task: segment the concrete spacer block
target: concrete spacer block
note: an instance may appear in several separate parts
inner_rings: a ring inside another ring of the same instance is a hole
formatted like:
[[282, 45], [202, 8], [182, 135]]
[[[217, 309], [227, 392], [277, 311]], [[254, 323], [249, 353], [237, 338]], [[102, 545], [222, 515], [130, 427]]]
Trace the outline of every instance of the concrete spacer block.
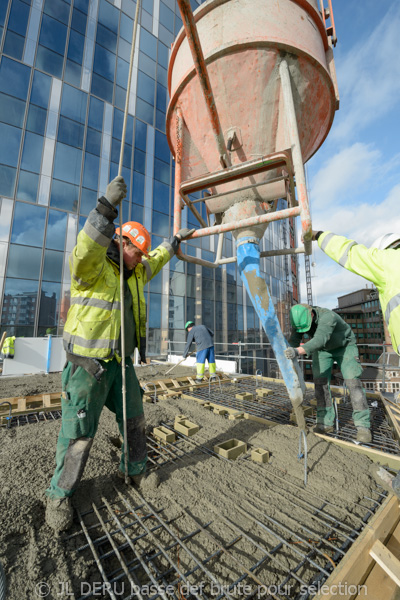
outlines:
[[189, 436], [193, 435], [199, 431], [200, 427], [194, 423], [185, 418], [181, 419], [176, 418], [175, 421], [174, 425], [174, 429], [180, 433], [185, 434], [183, 435]]
[[205, 402], [202, 404], [203, 408], [206, 408], [208, 410], [213, 410], [213, 405], [209, 402]]
[[176, 440], [176, 436], [174, 432], [163, 426], [161, 426], [153, 428], [153, 435], [163, 441], [169, 443], [175, 442]]
[[247, 392], [243, 392], [241, 393], [237, 393], [235, 397], [240, 400], [253, 400], [254, 395], [251, 393]]
[[235, 460], [239, 456], [247, 451], [247, 444], [244, 442], [234, 438], [231, 439], [214, 446], [214, 452], [222, 456], [231, 460]]
[[213, 412], [218, 415], [224, 415], [228, 413], [228, 410], [225, 408], [215, 407], [217, 408], [214, 408]]
[[261, 448], [256, 448], [251, 451], [251, 458], [254, 462], [265, 463], [269, 462], [270, 454], [270, 452]]
[[257, 396], [262, 397], [264, 397], [263, 398], [273, 394], [273, 390], [265, 388], [257, 388], [256, 392]]
[[234, 420], [243, 419], [244, 417], [244, 413], [232, 409], [228, 409], [228, 419], [230, 420]]

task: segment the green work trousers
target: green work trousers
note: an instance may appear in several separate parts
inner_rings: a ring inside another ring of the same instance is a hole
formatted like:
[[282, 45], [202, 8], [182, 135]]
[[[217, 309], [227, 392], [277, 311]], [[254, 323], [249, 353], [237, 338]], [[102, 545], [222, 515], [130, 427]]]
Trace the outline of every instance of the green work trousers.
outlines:
[[[123, 435], [122, 367], [115, 358], [110, 361], [99, 361], [105, 370], [99, 382], [81, 367], [68, 362], [63, 371], [62, 378], [62, 422], [56, 449], [56, 468], [50, 486], [46, 491], [48, 497], [68, 497], [73, 494], [82, 475], [97, 428], [104, 405], [115, 414], [120, 433]], [[142, 397], [143, 393], [141, 389], [131, 359], [126, 359], [126, 399], [127, 409], [128, 471], [129, 475], [136, 475], [145, 472], [147, 458], [145, 427]], [[124, 473], [124, 445], [122, 445], [120, 469]]]
[[337, 348], [329, 351], [317, 351], [312, 354], [312, 366], [317, 402], [317, 423], [327, 426], [331, 426], [334, 424], [335, 414], [331, 396], [330, 385], [333, 363], [337, 362], [340, 370], [349, 389], [351, 399], [353, 408], [353, 420], [356, 427], [370, 428], [371, 424], [370, 419], [370, 413], [367, 402], [364, 389], [360, 380], [363, 369], [358, 360], [358, 350], [356, 344], [351, 344], [344, 347]]

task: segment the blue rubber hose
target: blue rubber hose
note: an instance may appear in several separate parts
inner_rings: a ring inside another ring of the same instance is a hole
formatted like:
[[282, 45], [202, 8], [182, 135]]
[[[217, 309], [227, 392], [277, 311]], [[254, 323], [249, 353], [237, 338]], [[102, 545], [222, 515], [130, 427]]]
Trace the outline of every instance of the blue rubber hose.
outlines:
[[271, 345], [287, 388], [289, 396], [296, 414], [298, 426], [305, 431], [305, 424], [304, 413], [300, 407], [302, 403], [305, 390], [304, 382], [297, 362], [286, 358], [284, 352], [288, 345], [281, 329], [269, 291], [268, 287], [260, 271], [260, 252], [259, 245], [255, 243], [253, 238], [252, 242], [240, 239], [237, 249], [237, 261], [241, 277]]

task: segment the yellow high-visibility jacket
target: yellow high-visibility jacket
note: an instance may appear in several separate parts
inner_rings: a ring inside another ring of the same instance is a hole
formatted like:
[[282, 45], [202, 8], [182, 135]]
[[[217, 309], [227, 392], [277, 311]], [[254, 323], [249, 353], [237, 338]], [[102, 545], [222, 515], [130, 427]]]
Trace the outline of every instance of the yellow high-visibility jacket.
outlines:
[[[81, 356], [103, 360], [112, 358], [118, 349], [118, 341], [120, 336], [121, 320], [120, 285], [119, 268], [105, 255], [114, 233], [114, 224], [94, 210], [89, 215], [84, 227], [79, 233], [76, 245], [70, 257], [71, 287], [71, 302], [64, 329], [63, 339], [64, 347], [67, 352]], [[146, 305], [144, 293], [144, 285], [153, 278], [175, 253], [170, 243], [164, 242], [138, 264], [127, 281], [133, 298], [133, 312], [136, 331], [136, 339], [138, 346], [146, 336]]]
[[2, 348], [1, 353], [4, 358], [14, 358], [14, 348], [15, 336], [10, 336], [5, 338]]
[[400, 355], [400, 250], [390, 249], [380, 250], [376, 248], [369, 248], [354, 241], [330, 232], [323, 232], [318, 239], [318, 245], [325, 253], [346, 269], [365, 278], [374, 283], [379, 293], [379, 297], [382, 310], [391, 338], [394, 350]]

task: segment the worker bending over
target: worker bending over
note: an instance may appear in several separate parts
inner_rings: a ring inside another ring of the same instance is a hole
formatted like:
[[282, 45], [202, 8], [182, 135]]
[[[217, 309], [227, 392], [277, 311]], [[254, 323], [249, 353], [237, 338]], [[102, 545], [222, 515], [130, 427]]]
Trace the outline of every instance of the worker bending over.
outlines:
[[[329, 309], [303, 304], [299, 304], [292, 307], [290, 311], [290, 319], [292, 327], [292, 334], [289, 341], [290, 347], [285, 350], [286, 358], [293, 359], [299, 355], [312, 356], [312, 367], [317, 405], [317, 422], [314, 433], [327, 433], [332, 432], [335, 419], [335, 412], [332, 402], [330, 385], [333, 363], [337, 362], [349, 390], [353, 408], [353, 418], [357, 431], [357, 442], [371, 443], [370, 414], [365, 393], [360, 377], [363, 370], [359, 360], [358, 350], [355, 337], [349, 325], [337, 314]], [[310, 339], [300, 347], [301, 340], [304, 334], [308, 334]]]
[[[344, 268], [374, 283], [379, 293], [379, 298], [383, 314], [395, 352], [400, 356], [400, 234], [392, 233], [385, 234], [376, 239], [371, 247], [367, 247], [343, 236], [336, 235], [330, 232], [314, 231], [312, 239], [317, 241], [320, 248], [329, 256]], [[373, 464], [372, 472], [380, 485], [393, 492], [400, 498], [400, 472], [395, 477], [378, 465]]]
[[[60, 531], [68, 528], [72, 523], [73, 512], [70, 498], [82, 477], [104, 405], [114, 413], [122, 436], [123, 430], [121, 320], [124, 319], [125, 330], [126, 382], [126, 406], [128, 454], [128, 474], [134, 484], [139, 485], [145, 473], [147, 456], [142, 394], [130, 355], [139, 347], [141, 361], [145, 363], [146, 321], [146, 309], [144, 285], [154, 277], [175, 253], [182, 238], [190, 234], [190, 230], [180, 230], [169, 242], [165, 241], [154, 250], [150, 252], [150, 233], [139, 223], [129, 221], [115, 231], [114, 221], [118, 214], [117, 208], [125, 196], [127, 188], [123, 178], [119, 175], [107, 186], [106, 195], [98, 200], [97, 207], [91, 211], [77, 239], [77, 243], [70, 258], [71, 286], [71, 304], [64, 329], [63, 339], [67, 360], [62, 375], [62, 423], [57, 445], [55, 473], [47, 490], [46, 522], [53, 528]], [[122, 244], [124, 268], [124, 315], [121, 314], [119, 259], [120, 244]], [[124, 477], [124, 444], [121, 453], [120, 474]]]
[[205, 360], [207, 359], [208, 363], [210, 378], [211, 381], [216, 379], [216, 372], [215, 355], [213, 341], [214, 333], [207, 327], [203, 325], [195, 325], [193, 321], [189, 321], [185, 324], [185, 328], [188, 332], [187, 340], [183, 355], [183, 358], [186, 358], [189, 352], [191, 344], [194, 341], [196, 345], [196, 371], [197, 369], [196, 383], [201, 383], [204, 377], [205, 367]]

